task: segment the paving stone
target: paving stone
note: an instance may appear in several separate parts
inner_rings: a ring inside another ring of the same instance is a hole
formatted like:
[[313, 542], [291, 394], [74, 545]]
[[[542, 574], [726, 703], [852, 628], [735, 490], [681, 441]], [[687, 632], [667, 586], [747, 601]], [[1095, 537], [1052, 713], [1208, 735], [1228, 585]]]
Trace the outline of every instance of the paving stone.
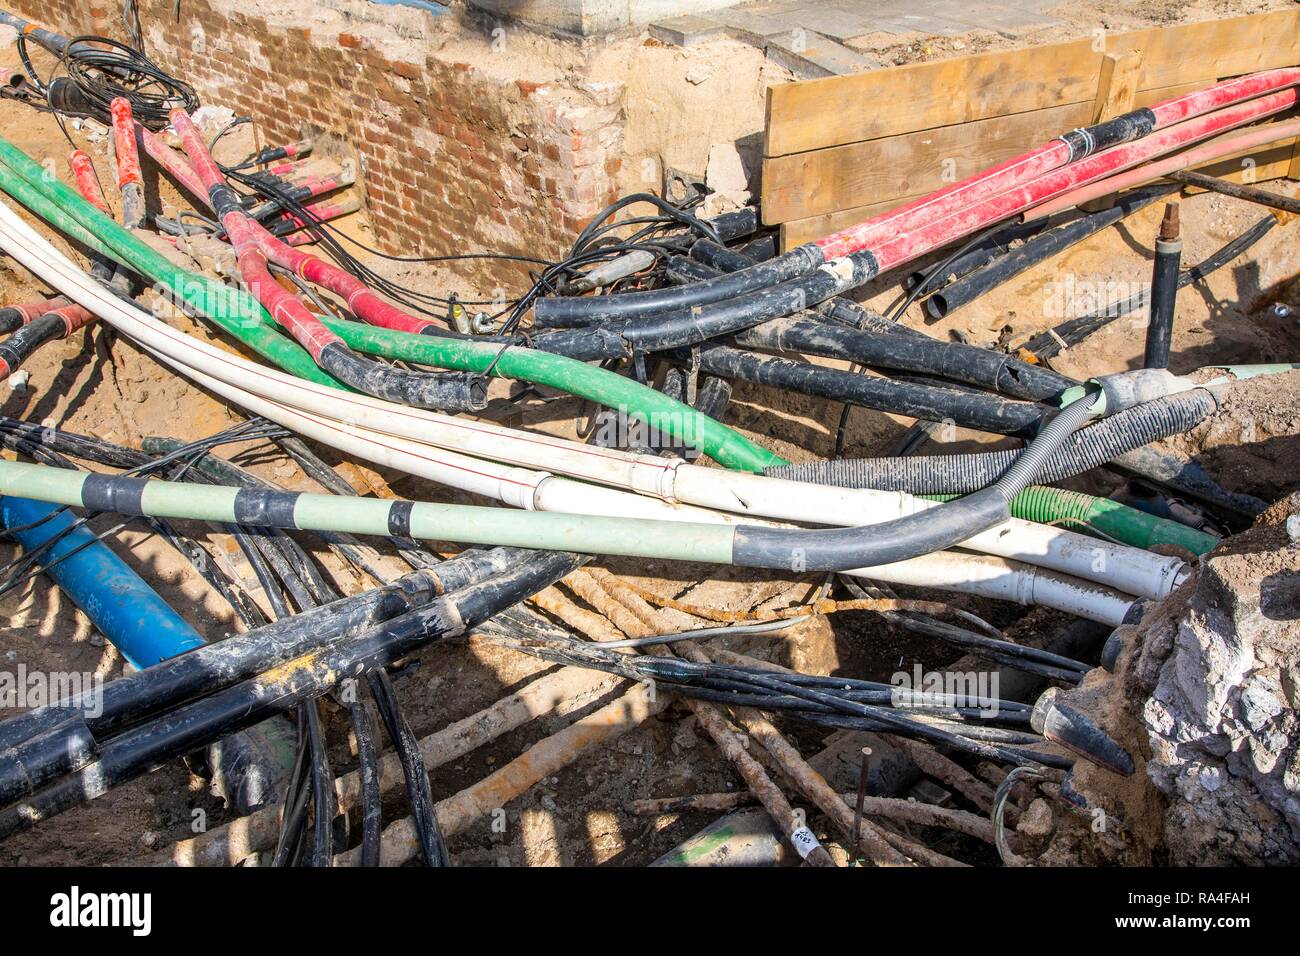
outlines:
[[881, 61], [863, 54], [826, 37], [805, 30], [800, 38], [802, 42], [796, 43], [791, 36], [785, 35], [769, 38], [765, 47], [767, 56], [775, 62], [806, 78], [813, 78], [854, 73], [882, 66]]
[[725, 28], [722, 23], [712, 18], [693, 14], [687, 14], [649, 24], [648, 30], [651, 36], [665, 43], [686, 47], [724, 35]]

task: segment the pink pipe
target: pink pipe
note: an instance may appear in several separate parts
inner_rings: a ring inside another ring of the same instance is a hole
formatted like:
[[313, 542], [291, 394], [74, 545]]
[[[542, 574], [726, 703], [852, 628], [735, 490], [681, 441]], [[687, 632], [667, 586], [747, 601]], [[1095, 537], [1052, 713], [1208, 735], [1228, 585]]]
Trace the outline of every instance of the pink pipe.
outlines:
[[[1061, 137], [963, 180], [816, 241], [826, 260], [871, 247], [880, 239], [899, 232], [908, 233], [928, 222], [943, 217], [1075, 161], [1074, 151], [1065, 137]], [[1300, 68], [1289, 68], [1252, 74], [1166, 100], [1148, 108], [1153, 120], [1152, 130], [1157, 130], [1300, 82]]]
[[870, 251], [877, 261], [881, 273], [997, 222], [1007, 219], [1072, 190], [1103, 179], [1147, 160], [1295, 105], [1298, 91], [1292, 87], [1184, 122], [1132, 142], [1113, 147], [1070, 165], [1053, 170], [1022, 185], [928, 222], [913, 230], [872, 245]]
[[318, 361], [324, 348], [341, 340], [324, 326], [297, 298], [284, 290], [269, 273], [267, 257], [259, 246], [256, 224], [239, 207], [238, 198], [225, 181], [188, 115], [178, 108], [171, 113], [172, 126], [181, 137], [183, 146], [193, 165], [194, 172], [207, 191], [234, 248], [243, 283], [281, 326]]
[[1069, 192], [1032, 209], [1024, 215], [1026, 221], [1042, 218], [1112, 193], [1138, 186], [1178, 171], [1197, 166], [1241, 152], [1253, 150], [1300, 134], [1300, 118], [1250, 129], [1232, 137], [1228, 137], [1138, 167]]
[[183, 155], [168, 147], [160, 138], [137, 122], [136, 127], [146, 151], [170, 176], [183, 186], [194, 196], [210, 207], [211, 203], [205, 187], [192, 166]]
[[[361, 205], [359, 198], [355, 196], [350, 196], [335, 200], [328, 200], [305, 206], [317, 220], [328, 221], [349, 214], [358, 210]], [[291, 213], [286, 213], [265, 227], [275, 235], [275, 228], [287, 224], [292, 224], [292, 232], [306, 227], [310, 224]]]

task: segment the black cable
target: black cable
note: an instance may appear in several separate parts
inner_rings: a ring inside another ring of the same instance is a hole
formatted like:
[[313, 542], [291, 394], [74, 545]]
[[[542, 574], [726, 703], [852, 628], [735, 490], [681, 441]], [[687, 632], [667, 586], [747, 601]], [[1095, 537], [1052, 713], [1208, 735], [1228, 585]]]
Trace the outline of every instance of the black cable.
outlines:
[[400, 709], [392, 683], [386, 672], [381, 668], [367, 673], [367, 680], [382, 719], [402, 765], [412, 816], [426, 864], [431, 867], [444, 867], [449, 865], [446, 845], [438, 824], [426, 766], [419, 745], [419, 741]]
[[150, 60], [145, 54], [123, 42], [106, 37], [80, 36], [72, 39], [60, 55], [60, 62], [73, 89], [63, 89], [61, 81], [52, 80], [46, 84], [48, 102], [55, 110], [69, 106], [89, 113], [107, 124], [111, 122], [109, 107], [114, 98], [122, 97], [130, 101], [134, 118], [150, 130], [159, 131], [168, 124], [170, 110], [180, 108], [191, 114], [201, 105], [192, 85], [169, 74]]

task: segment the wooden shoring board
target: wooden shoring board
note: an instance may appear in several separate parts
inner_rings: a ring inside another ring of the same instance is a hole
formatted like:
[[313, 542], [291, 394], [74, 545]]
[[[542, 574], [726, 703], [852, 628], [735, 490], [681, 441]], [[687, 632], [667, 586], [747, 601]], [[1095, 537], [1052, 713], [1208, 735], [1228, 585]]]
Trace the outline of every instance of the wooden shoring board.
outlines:
[[[769, 90], [763, 184], [763, 218], [768, 225], [782, 224], [785, 242], [820, 236], [1005, 159], [1072, 127], [1199, 88], [1229, 76], [1300, 63], [1300, 10], [1288, 10], [1113, 34], [1018, 50], [1000, 51], [851, 75], [779, 85]], [[1279, 171], [1276, 147], [1263, 151], [1252, 173], [1257, 179], [1300, 174], [1299, 144], [1292, 161]]]
[[[1293, 140], [1287, 139], [1255, 149], [1229, 155], [1209, 163], [1193, 167], [1195, 171], [1238, 183], [1262, 182], [1280, 177], [1299, 178], [1300, 149]], [[922, 192], [895, 199], [780, 224], [782, 248], [788, 249], [843, 229], [880, 214], [926, 194]], [[1193, 193], [1203, 191], [1184, 186], [1184, 192]], [[1223, 138], [1236, 134], [1229, 131]]]

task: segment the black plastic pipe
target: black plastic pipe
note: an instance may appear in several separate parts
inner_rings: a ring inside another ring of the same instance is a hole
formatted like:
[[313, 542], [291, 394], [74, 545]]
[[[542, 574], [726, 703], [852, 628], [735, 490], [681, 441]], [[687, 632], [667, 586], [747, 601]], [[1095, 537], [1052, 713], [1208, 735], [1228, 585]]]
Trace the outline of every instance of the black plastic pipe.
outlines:
[[737, 333], [736, 344], [749, 348], [797, 352], [850, 361], [870, 367], [892, 369], [949, 379], [991, 390], [1018, 399], [1040, 401], [1057, 399], [1064, 390], [1076, 384], [1073, 379], [1044, 367], [1030, 364], [1001, 353], [957, 342], [944, 342], [926, 337], [902, 336], [848, 328], [798, 317], [783, 317]]
[[26, 800], [0, 811], [0, 839], [31, 828], [38, 822], [103, 795], [112, 788], [183, 755], [323, 694], [346, 678], [357, 677], [374, 668], [385, 666], [439, 639], [463, 633], [571, 572], [584, 559], [565, 552], [551, 552], [517, 565], [511, 570], [438, 599], [428, 606], [372, 628], [336, 644], [310, 659], [299, 658], [300, 666], [285, 667], [233, 685], [124, 732], [101, 745], [98, 759]]
[[[765, 468], [765, 474], [786, 479], [851, 488], [871, 488], [920, 494], [966, 494], [980, 490], [999, 478], [1020, 453], [1016, 448], [971, 454], [820, 461]], [[1215, 412], [1219, 404], [1208, 390], [1198, 389], [1133, 406], [1072, 435], [1044, 465], [1038, 479], [1042, 484], [1057, 481], [1098, 467], [1148, 443], [1189, 430]]]
[[958, 279], [933, 294], [925, 303], [926, 314], [932, 319], [940, 319], [1029, 269], [1061, 253], [1176, 190], [1177, 185], [1159, 184], [1132, 191], [1120, 198], [1113, 207], [1095, 212], [1035, 235], [1022, 244], [992, 259], [963, 278]]
[[695, 284], [606, 296], [539, 299], [534, 305], [535, 324], [540, 328], [563, 328], [617, 319], [628, 319], [716, 303], [772, 287], [806, 275], [825, 261], [820, 249], [812, 244], [806, 244], [768, 261], [753, 264], [741, 272], [731, 273]]
[[[539, 334], [532, 343], [536, 348], [582, 360], [625, 358], [637, 352], [652, 352], [693, 345], [755, 325], [769, 319], [800, 311], [865, 282], [876, 273], [872, 256], [855, 254], [815, 270], [807, 275], [762, 290], [723, 301], [675, 311], [651, 318], [609, 320], [596, 327], [565, 329]], [[639, 292], [625, 295], [597, 297], [589, 301], [631, 298]], [[678, 289], [696, 288], [707, 283], [695, 283]], [[719, 278], [730, 278], [741, 273], [733, 273]]]
[[1144, 351], [1144, 367], [1164, 369], [1168, 367], [1179, 280], [1182, 245], [1179, 230], [1178, 203], [1168, 203], [1156, 241], [1151, 290], [1151, 304]]
[[990, 394], [881, 378], [709, 343], [700, 348], [700, 369], [711, 374], [848, 403], [876, 410], [928, 420], [951, 421], [960, 426], [997, 434], [1026, 436], [1035, 432], [1048, 408], [1040, 404], [1013, 400]]

